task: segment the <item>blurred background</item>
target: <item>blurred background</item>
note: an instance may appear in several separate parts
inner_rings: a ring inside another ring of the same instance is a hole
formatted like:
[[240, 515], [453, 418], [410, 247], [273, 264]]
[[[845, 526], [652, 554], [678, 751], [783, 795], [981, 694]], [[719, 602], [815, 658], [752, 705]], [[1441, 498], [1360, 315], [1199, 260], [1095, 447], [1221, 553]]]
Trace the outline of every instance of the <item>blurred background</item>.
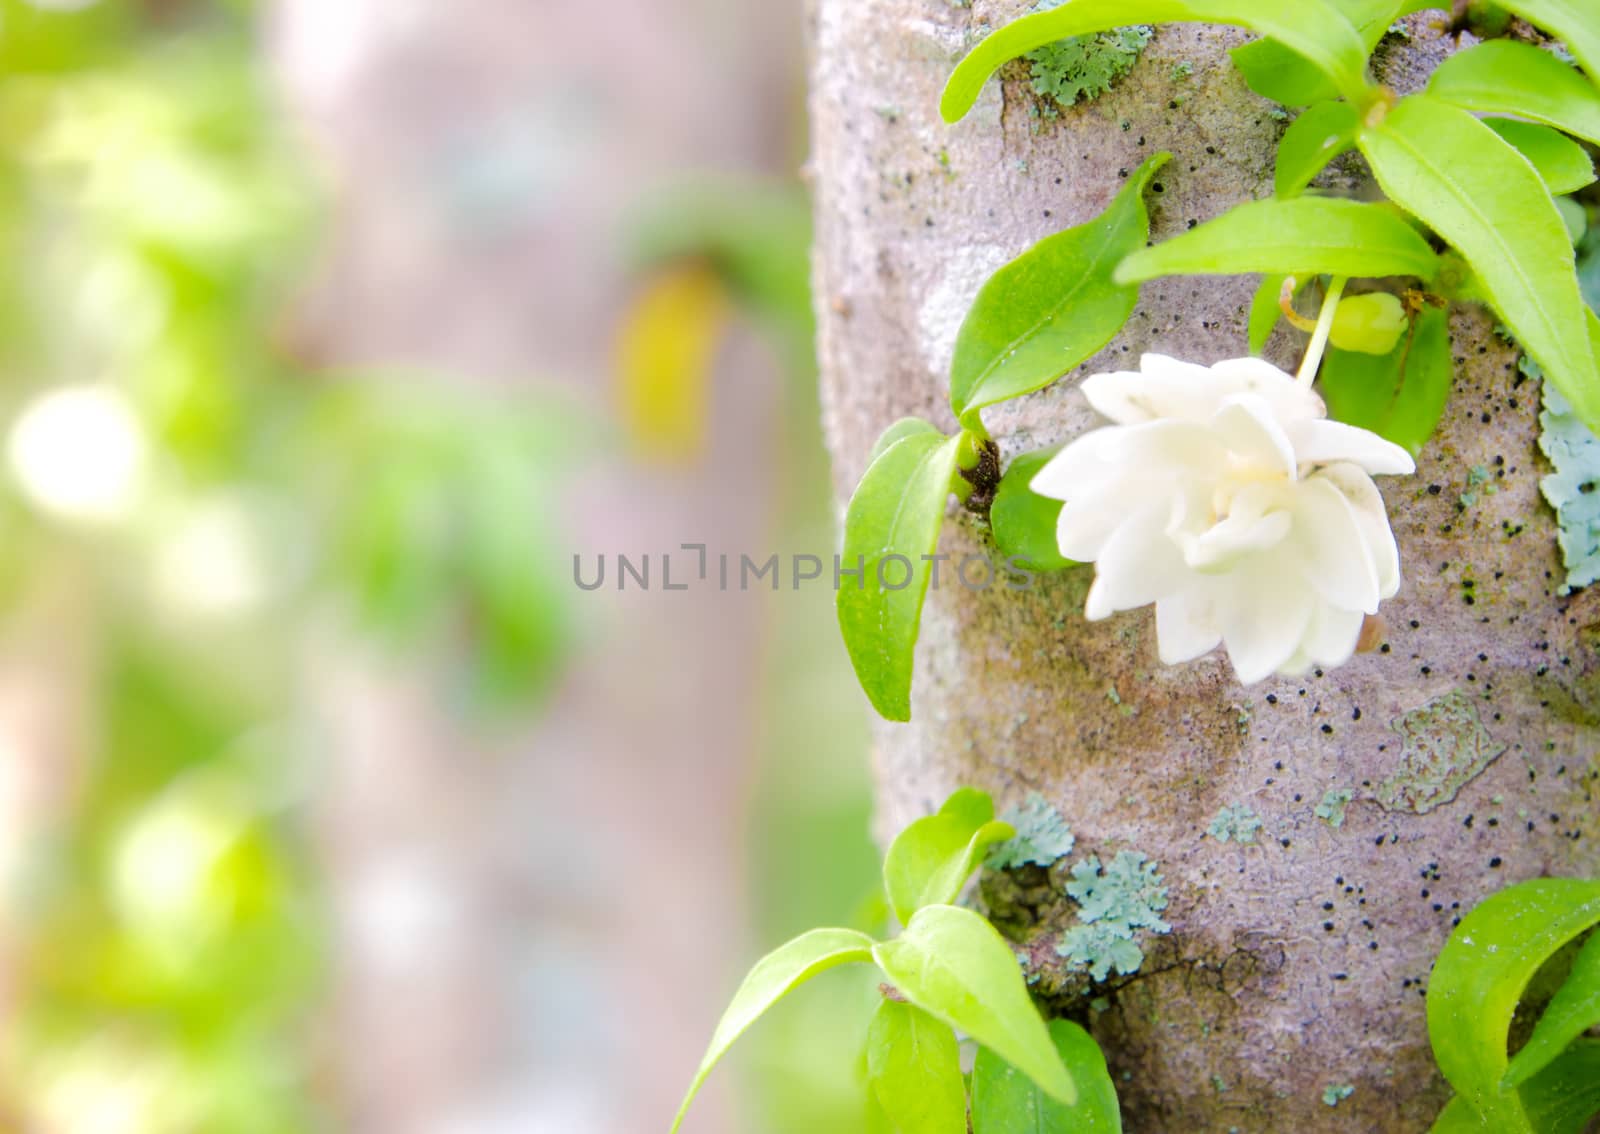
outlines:
[[[869, 841], [865, 716], [833, 625], [830, 588], [663, 591], [659, 557], [690, 542], [714, 555], [833, 554], [833, 519], [812, 378], [801, 0], [182, 0], [0, 0], [0, 1109], [0, 1134], [247, 1134], [308, 1131], [569, 1134], [664, 1131], [727, 998], [751, 960], [815, 924], [871, 924], [878, 855]], [[687, 1129], [708, 1134], [860, 1130], [860, 1038], [874, 991], [848, 970], [808, 988], [757, 1028], [699, 1099]], [[656, 559], [654, 587], [617, 590], [615, 556]], [[603, 555], [614, 573], [594, 592], [574, 586], [575, 555], [590, 578]]]

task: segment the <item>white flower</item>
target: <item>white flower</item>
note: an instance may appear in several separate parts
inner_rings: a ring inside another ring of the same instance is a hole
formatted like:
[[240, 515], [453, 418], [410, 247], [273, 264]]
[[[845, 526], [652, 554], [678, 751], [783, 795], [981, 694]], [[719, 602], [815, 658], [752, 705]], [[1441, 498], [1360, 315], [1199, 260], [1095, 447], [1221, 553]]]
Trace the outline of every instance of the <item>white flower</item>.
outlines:
[[1085, 609], [1090, 621], [1155, 602], [1160, 657], [1166, 665], [1192, 660], [1224, 644], [1241, 683], [1340, 664], [1353, 656], [1365, 617], [1400, 587], [1398, 552], [1381, 497], [1369, 474], [1411, 474], [1415, 463], [1406, 451], [1366, 430], [1328, 420], [1320, 397], [1259, 358], [1232, 360], [1207, 368], [1147, 353], [1139, 371], [1096, 374], [1081, 385], [1092, 406], [1116, 424], [1081, 436], [1050, 461], [1030, 483], [1036, 493], [1065, 502], [1058, 525], [1059, 550], [1069, 559], [1098, 564]]

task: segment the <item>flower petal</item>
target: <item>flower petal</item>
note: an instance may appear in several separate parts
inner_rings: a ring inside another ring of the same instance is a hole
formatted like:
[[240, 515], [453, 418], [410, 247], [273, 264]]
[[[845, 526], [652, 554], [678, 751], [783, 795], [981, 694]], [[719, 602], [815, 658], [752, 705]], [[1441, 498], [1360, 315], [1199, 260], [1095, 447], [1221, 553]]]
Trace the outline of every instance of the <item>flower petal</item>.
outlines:
[[1212, 428], [1234, 456], [1256, 465], [1279, 472], [1287, 479], [1295, 479], [1298, 470], [1296, 450], [1285, 431], [1276, 418], [1271, 404], [1257, 394], [1238, 394], [1227, 399], [1211, 420]]
[[1259, 682], [1286, 664], [1296, 653], [1317, 605], [1308, 585], [1295, 568], [1292, 555], [1281, 553], [1258, 556], [1246, 562], [1227, 577], [1225, 589], [1220, 589], [1217, 599], [1218, 617], [1227, 651], [1239, 682], [1246, 685]]
[[1329, 479], [1314, 477], [1297, 485], [1291, 545], [1297, 551], [1304, 576], [1326, 602], [1342, 610], [1376, 613], [1380, 597], [1380, 581], [1376, 561], [1356, 512], [1343, 493]]
[[1352, 507], [1373, 559], [1379, 585], [1380, 599], [1392, 598], [1398, 591], [1401, 580], [1399, 553], [1381, 494], [1369, 475], [1360, 467], [1350, 464], [1333, 464], [1318, 470], [1307, 481], [1325, 480], [1339, 490]]
[[1128, 501], [1122, 493], [1088, 494], [1065, 503], [1058, 518], [1056, 535], [1058, 548], [1063, 557], [1081, 563], [1094, 562], [1100, 558], [1107, 542], [1120, 526], [1128, 521]]
[[1030, 489], [1041, 496], [1067, 501], [1089, 493], [1124, 490], [1132, 481], [1166, 490], [1163, 481], [1203, 479], [1218, 473], [1227, 454], [1220, 440], [1205, 425], [1178, 421], [1160, 421], [1133, 426], [1109, 427], [1088, 432], [1061, 449], [1030, 481]]
[[1312, 664], [1329, 667], [1341, 665], [1353, 656], [1358, 645], [1365, 616], [1358, 611], [1336, 609], [1326, 604], [1319, 604], [1302, 640], [1300, 651]]
[[1295, 378], [1262, 359], [1249, 357], [1220, 362], [1211, 368], [1213, 380], [1233, 393], [1251, 393], [1271, 404], [1273, 414], [1279, 422], [1288, 424], [1311, 419], [1320, 419], [1326, 417], [1326, 407], [1319, 396], [1299, 383]]
[[1080, 387], [1093, 408], [1118, 424], [1129, 425], [1164, 419], [1202, 421], [1209, 417], [1221, 395], [1212, 393], [1208, 369], [1158, 354], [1146, 354], [1141, 359], [1141, 372], [1109, 372], [1091, 376], [1083, 381]]
[[1102, 428], [1085, 433], [1068, 444], [1044, 465], [1029, 483], [1030, 490], [1038, 495], [1059, 500], [1069, 500], [1083, 485], [1102, 478], [1115, 468], [1111, 456], [1117, 430], [1113, 428]]
[[1190, 661], [1214, 650], [1222, 639], [1211, 603], [1200, 587], [1194, 587], [1158, 601], [1156, 605], [1156, 624], [1160, 661], [1169, 665]]
[[1353, 463], [1373, 474], [1410, 474], [1415, 472], [1415, 462], [1406, 450], [1367, 430], [1339, 422], [1323, 420], [1309, 420], [1294, 424], [1289, 430], [1296, 456], [1301, 464]]
[[[1214, 574], [1230, 570], [1242, 557], [1267, 551], [1281, 543], [1292, 531], [1294, 520], [1292, 513], [1282, 505], [1294, 497], [1287, 492], [1288, 485], [1250, 484], [1234, 496], [1228, 516], [1196, 535], [1182, 534], [1174, 536], [1188, 566], [1198, 571]], [[1175, 511], [1174, 522], [1181, 518]]]
[[1097, 562], [1096, 578], [1086, 599], [1085, 616], [1089, 621], [1099, 621], [1118, 611], [1133, 609], [1166, 597], [1181, 588], [1192, 577], [1176, 547], [1164, 532], [1166, 507], [1148, 506], [1129, 517], [1107, 541]]
[[1120, 467], [1133, 470], [1147, 477], [1177, 477], [1187, 481], [1213, 479], [1223, 470], [1227, 452], [1222, 441], [1213, 429], [1202, 423], [1173, 420], [1165, 420], [1111, 430], [1116, 434], [1110, 454]]

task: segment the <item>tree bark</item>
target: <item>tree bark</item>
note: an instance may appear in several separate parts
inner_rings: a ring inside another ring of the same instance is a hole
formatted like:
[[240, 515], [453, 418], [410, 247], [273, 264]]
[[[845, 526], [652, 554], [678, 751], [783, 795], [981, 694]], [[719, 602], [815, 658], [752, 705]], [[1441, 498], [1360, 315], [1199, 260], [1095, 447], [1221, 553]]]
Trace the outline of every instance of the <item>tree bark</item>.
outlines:
[[[1070, 917], [1062, 871], [985, 880], [988, 910], [1018, 943], [1051, 1010], [1084, 1020], [1106, 1048], [1130, 1131], [1426, 1130], [1449, 1095], [1429, 1053], [1424, 1010], [1429, 968], [1458, 918], [1491, 891], [1524, 878], [1600, 874], [1596, 752], [1600, 743], [1600, 596], [1563, 596], [1553, 517], [1539, 496], [1539, 393], [1485, 314], [1454, 318], [1458, 376], [1446, 418], [1412, 478], [1383, 478], [1406, 580], [1386, 608], [1387, 641], [1338, 670], [1241, 688], [1220, 656], [1169, 669], [1158, 664], [1148, 609], [1091, 625], [1081, 618], [1089, 568], [1044, 577], [1031, 593], [946, 587], [928, 596], [910, 725], [879, 725], [875, 743], [883, 834], [928, 811], [960, 784], [990, 790], [1001, 807], [1040, 791], [1075, 827], [1079, 853], [1136, 850], [1157, 861], [1171, 890], [1170, 935], [1152, 938], [1139, 973], [1093, 985], [1053, 949]], [[1165, 239], [1246, 199], [1268, 195], [1281, 123], [1233, 70], [1225, 50], [1245, 37], [1213, 27], [1162, 27], [1134, 72], [1109, 93], [1051, 119], [1037, 116], [1023, 65], [1012, 64], [960, 126], [941, 124], [936, 99], [954, 63], [985, 29], [1020, 14], [1022, 3], [936, 0], [815, 0], [812, 110], [818, 219], [817, 281], [825, 423], [841, 499], [856, 485], [876, 434], [903, 414], [954, 427], [945, 397], [948, 366], [958, 323], [986, 275], [1042, 237], [1092, 218], [1150, 152], [1174, 153], [1150, 192], [1154, 240]], [[1101, 369], [1131, 368], [1146, 349], [1205, 363], [1244, 354], [1251, 279], [1181, 279], [1148, 286], [1135, 318], [1105, 353], [1048, 391], [991, 412], [987, 420], [1007, 459], [1080, 433], [1092, 420], [1074, 379]], [[1404, 92], [1451, 46], [1417, 17], [1411, 41], [1379, 54], [1380, 78]], [[1253, 845], [1220, 842], [1205, 832], [1222, 806], [1249, 805], [1265, 823]], [[940, 550], [956, 557], [989, 549], [984, 522], [952, 507]], [[1313, 813], [1328, 789], [1355, 793], [1341, 826]], [[1299, 343], [1284, 335], [1271, 356], [1292, 368]], [[1353, 188], [1362, 170], [1349, 162], [1329, 176]], [[1335, 1106], [1322, 1097], [1333, 1084], [1356, 1088]]]

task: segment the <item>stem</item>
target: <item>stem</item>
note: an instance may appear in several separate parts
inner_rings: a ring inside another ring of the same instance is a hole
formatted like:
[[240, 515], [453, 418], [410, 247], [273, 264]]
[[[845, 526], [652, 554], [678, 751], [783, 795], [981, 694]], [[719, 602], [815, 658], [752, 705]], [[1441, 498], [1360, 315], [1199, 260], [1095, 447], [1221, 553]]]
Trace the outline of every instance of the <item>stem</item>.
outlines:
[[1303, 361], [1298, 377], [1299, 384], [1308, 388], [1313, 384], [1321, 364], [1332, 330], [1339, 302], [1347, 282], [1347, 277], [1333, 277], [1313, 337]]
[[1314, 321], [1301, 315], [1293, 306], [1297, 290], [1297, 280], [1291, 276], [1285, 279], [1279, 295], [1279, 308], [1285, 318], [1296, 328], [1309, 334], [1314, 332], [1316, 325]]

